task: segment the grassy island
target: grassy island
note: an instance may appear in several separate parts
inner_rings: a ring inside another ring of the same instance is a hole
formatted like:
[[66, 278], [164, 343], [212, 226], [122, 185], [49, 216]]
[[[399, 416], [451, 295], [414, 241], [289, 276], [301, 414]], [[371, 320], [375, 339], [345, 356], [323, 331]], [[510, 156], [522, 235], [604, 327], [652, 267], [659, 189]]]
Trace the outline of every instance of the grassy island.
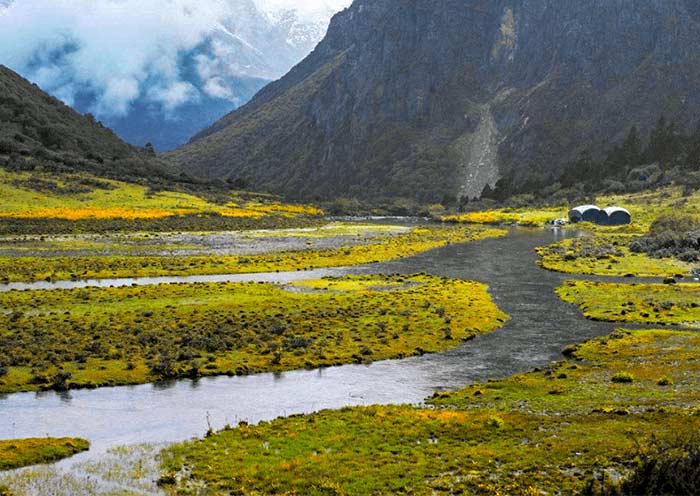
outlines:
[[54, 462], [74, 455], [89, 449], [89, 443], [85, 440], [77, 438], [37, 438], [35, 439], [0, 440], [0, 471], [14, 469], [34, 465]]
[[272, 284], [236, 283], [210, 284], [180, 284], [134, 287], [12, 292], [0, 293], [0, 354], [3, 358], [0, 392], [78, 388], [142, 383], [172, 378], [220, 375], [236, 375], [374, 361], [440, 351], [499, 327], [508, 317], [497, 309], [483, 284], [424, 275], [404, 276], [371, 275], [307, 281], [284, 287]]
[[0, 257], [0, 282], [27, 282], [47, 280], [97, 279], [135, 277], [178, 276], [288, 271], [341, 266], [348, 266], [380, 262], [411, 256], [452, 243], [468, 242], [505, 235], [506, 231], [474, 226], [455, 227], [432, 226], [415, 228], [409, 232], [390, 236], [383, 236], [364, 244], [320, 250], [311, 250], [244, 256], [98, 256], [76, 257]]

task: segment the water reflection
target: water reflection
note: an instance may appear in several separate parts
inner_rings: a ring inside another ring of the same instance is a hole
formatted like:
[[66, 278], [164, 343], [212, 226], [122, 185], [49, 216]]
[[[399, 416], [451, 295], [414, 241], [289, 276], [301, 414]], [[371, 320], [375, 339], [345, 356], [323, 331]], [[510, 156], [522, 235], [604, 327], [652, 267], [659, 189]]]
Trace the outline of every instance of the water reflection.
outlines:
[[286, 283], [302, 280], [345, 275], [349, 269], [341, 267], [310, 270], [301, 270], [293, 272], [279, 272], [244, 274], [201, 275], [195, 276], [157, 277], [79, 280], [73, 281], [42, 281], [30, 283], [14, 283], [0, 284], [0, 292], [34, 290], [77, 289], [92, 287], [102, 288], [187, 283], [249, 282]]

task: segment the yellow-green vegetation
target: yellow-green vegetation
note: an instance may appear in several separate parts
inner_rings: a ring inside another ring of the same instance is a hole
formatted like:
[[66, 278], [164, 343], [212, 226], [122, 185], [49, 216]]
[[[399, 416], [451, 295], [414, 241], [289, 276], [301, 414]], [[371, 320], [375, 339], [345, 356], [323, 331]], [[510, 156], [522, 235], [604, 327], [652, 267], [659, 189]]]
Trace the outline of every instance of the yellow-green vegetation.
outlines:
[[[632, 215], [632, 224], [627, 226], [598, 226], [587, 223], [576, 225], [577, 228], [599, 232], [632, 233], [641, 234], [647, 232], [654, 219], [661, 214], [682, 210], [689, 215], [700, 215], [700, 194], [684, 195], [682, 186], [661, 188], [656, 190], [618, 195], [602, 195], [586, 201], [597, 204], [603, 208], [609, 206], [616, 205], [628, 209]], [[485, 224], [514, 224], [526, 226], [542, 226], [546, 221], [567, 217], [569, 209], [574, 205], [561, 205], [538, 207], [505, 208], [471, 212], [440, 217], [442, 221], [449, 222]]]
[[569, 281], [557, 289], [557, 294], [564, 300], [579, 306], [587, 318], [596, 320], [620, 322], [663, 324], [673, 324], [694, 327], [700, 326], [700, 284], [622, 284], [581, 281]]
[[388, 224], [379, 224], [355, 222], [332, 222], [325, 225], [316, 227], [268, 230], [248, 231], [241, 233], [250, 238], [285, 237], [326, 238], [338, 236], [354, 236], [363, 237], [373, 235], [388, 235], [405, 233], [412, 230], [411, 226], [407, 226]]
[[656, 218], [664, 214], [670, 214], [680, 211], [688, 215], [700, 216], [700, 194], [696, 193], [691, 195], [684, 196], [682, 187], [667, 187], [652, 191], [620, 195], [611, 195], [599, 198], [600, 206], [615, 205], [623, 206], [628, 209], [633, 217], [633, 225], [614, 228], [603, 228], [611, 230], [646, 233]]
[[42, 389], [61, 389], [150, 382], [167, 378], [279, 371], [396, 358], [444, 350], [500, 326], [508, 317], [497, 309], [483, 284], [424, 275], [408, 276], [371, 275], [301, 283], [288, 288], [270, 284], [180, 284], [136, 287], [41, 291], [14, 291], [0, 294], [0, 356], [3, 362], [0, 393]]
[[517, 225], [529, 227], [543, 226], [547, 221], [563, 217], [568, 213], [567, 207], [560, 207], [524, 208], [508, 208], [470, 212], [461, 214], [442, 216], [441, 221], [446, 222], [497, 225], [505, 224], [510, 225]]
[[44, 257], [0, 257], [0, 281], [11, 282], [28, 282], [44, 280], [99, 279], [110, 278], [249, 273], [302, 270], [306, 269], [367, 264], [411, 256], [452, 243], [468, 242], [505, 235], [506, 231], [475, 226], [432, 226], [415, 228], [411, 232], [372, 240], [367, 244], [320, 250], [311, 250], [248, 256], [132, 256]]
[[9, 470], [34, 465], [54, 462], [74, 455], [89, 449], [88, 441], [77, 438], [37, 438], [35, 439], [7, 440], [0, 440], [0, 470]]
[[[502, 495], [581, 494], [597, 476], [628, 473], [639, 443], [643, 446], [652, 438], [695, 432], [700, 426], [696, 408], [700, 395], [700, 334], [662, 331], [616, 332], [611, 336], [586, 343], [572, 351], [572, 358], [542, 370], [472, 386], [456, 392], [436, 394], [427, 407], [387, 406], [342, 409], [227, 429], [204, 439], [175, 446], [164, 452], [164, 474], [160, 481], [172, 494], [194, 494], [195, 488], [205, 488], [212, 495], [227, 494], [258, 495], [281, 494], [328, 495], [413, 494], [420, 495], [453, 494]], [[624, 373], [634, 378], [632, 382], [615, 382], [613, 378]], [[664, 376], [674, 384], [666, 387], [657, 383]]]
[[[258, 243], [275, 242], [281, 239], [299, 238], [307, 241], [307, 246], [313, 246], [315, 241], [335, 239], [338, 245], [366, 243], [376, 238], [406, 233], [412, 230], [411, 226], [348, 222], [331, 222], [326, 224], [295, 228], [250, 230], [227, 232], [156, 233], [152, 232], [123, 232], [98, 234], [56, 235], [17, 235], [0, 237], [0, 250], [20, 254], [47, 254], [52, 253], [58, 256], [63, 252], [100, 255], [119, 255], [158, 254], [171, 252], [201, 254], [221, 253], [229, 249], [233, 251], [253, 248]], [[231, 245], [221, 245], [223, 237]], [[268, 251], [280, 251], [272, 249]]]
[[546, 269], [566, 273], [590, 274], [611, 276], [664, 277], [672, 277], [676, 275], [687, 275], [693, 267], [691, 264], [671, 258], [652, 258], [643, 253], [634, 253], [630, 251], [629, 245], [637, 236], [624, 234], [596, 234], [578, 238], [570, 238], [545, 247], [536, 249], [541, 258], [540, 265]]
[[22, 172], [11, 172], [0, 169], [0, 195], [3, 199], [0, 209], [0, 218], [81, 220], [90, 219], [100, 220], [111, 219], [141, 219], [158, 218], [182, 215], [220, 215], [226, 217], [245, 217], [258, 218], [276, 215], [290, 217], [305, 215], [315, 216], [324, 213], [317, 208], [306, 205], [284, 205], [270, 197], [266, 200], [260, 195], [252, 201], [234, 195], [222, 204], [216, 204], [194, 195], [176, 192], [152, 192], [148, 187], [106, 179], [99, 179], [84, 173], [63, 175]]

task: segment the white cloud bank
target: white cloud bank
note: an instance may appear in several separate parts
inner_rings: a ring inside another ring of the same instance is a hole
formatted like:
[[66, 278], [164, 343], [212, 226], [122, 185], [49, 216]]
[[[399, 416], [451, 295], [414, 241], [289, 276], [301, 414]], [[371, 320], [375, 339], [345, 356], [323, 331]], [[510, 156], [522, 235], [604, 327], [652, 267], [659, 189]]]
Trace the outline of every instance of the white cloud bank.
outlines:
[[[126, 114], [131, 104], [141, 96], [170, 109], [197, 98], [199, 91], [181, 77], [179, 59], [182, 54], [193, 50], [214, 32], [231, 11], [231, 5], [242, 0], [16, 0], [0, 10], [0, 61], [71, 105], [79, 92], [92, 94], [96, 103], [93, 112], [102, 116], [117, 116]], [[300, 16], [312, 15], [329, 8], [338, 10], [348, 4], [350, 0], [253, 0], [266, 11], [297, 9]], [[211, 74], [211, 80], [205, 81], [203, 90], [219, 97], [228, 97], [227, 89], [216, 74]]]
[[328, 12], [337, 12], [348, 6], [352, 0], [253, 0], [257, 7], [262, 11], [273, 15], [277, 12], [292, 9], [296, 11], [301, 18], [312, 21], [327, 19]]

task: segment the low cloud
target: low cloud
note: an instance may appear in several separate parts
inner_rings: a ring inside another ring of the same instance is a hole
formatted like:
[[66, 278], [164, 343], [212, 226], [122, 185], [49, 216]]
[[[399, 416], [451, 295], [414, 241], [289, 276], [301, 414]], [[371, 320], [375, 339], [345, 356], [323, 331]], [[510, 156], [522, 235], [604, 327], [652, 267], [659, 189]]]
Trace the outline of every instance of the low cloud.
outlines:
[[[227, 99], [240, 104], [226, 79], [245, 69], [245, 61], [239, 62], [230, 56], [231, 47], [225, 46], [215, 34], [237, 8], [249, 0], [0, 0], [0, 63], [10, 67], [70, 105], [81, 102], [84, 110], [86, 101], [92, 102], [87, 110], [103, 118], [124, 116], [136, 100], [157, 104], [167, 112], [187, 102], [195, 102], [203, 96]], [[270, 14], [294, 8], [302, 20], [328, 19], [331, 13], [348, 5], [351, 0], [251, 0], [260, 11]], [[192, 56], [189, 78], [197, 77], [196, 87], [182, 75], [184, 56]], [[208, 46], [208, 53], [203, 55], [200, 46]]]
[[228, 10], [226, 0], [28, 0], [17, 0], [0, 11], [0, 61], [72, 105], [78, 94], [90, 94], [95, 100], [93, 112], [103, 116], [126, 115], [131, 104], [140, 97], [159, 103], [167, 110], [198, 97], [198, 90], [182, 79], [179, 69], [179, 56], [194, 49], [215, 31]]

